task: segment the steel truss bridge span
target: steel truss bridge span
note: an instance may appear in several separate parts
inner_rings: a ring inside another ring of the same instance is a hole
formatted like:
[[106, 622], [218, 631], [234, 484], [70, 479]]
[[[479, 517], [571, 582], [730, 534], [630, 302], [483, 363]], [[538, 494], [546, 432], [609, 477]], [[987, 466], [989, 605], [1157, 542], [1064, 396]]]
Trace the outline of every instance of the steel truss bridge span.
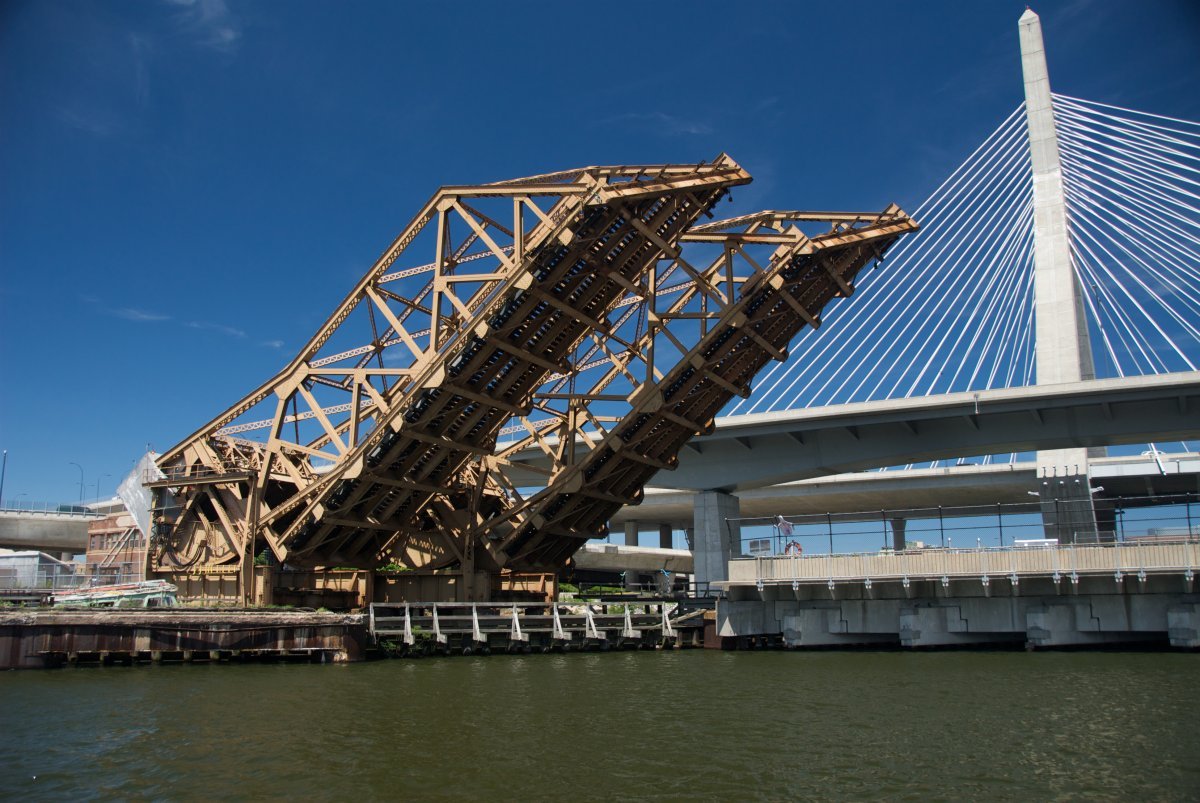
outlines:
[[[675, 466], [682, 446], [697, 433], [711, 432], [717, 412], [734, 396], [747, 396], [753, 376], [769, 361], [786, 359], [789, 343], [803, 327], [819, 327], [822, 310], [834, 297], [851, 295], [856, 274], [917, 225], [895, 205], [875, 214], [768, 212], [700, 224], [732, 187], [750, 182], [750, 175], [727, 155], [693, 165], [592, 167], [488, 185], [444, 188], [433, 196], [286, 368], [162, 456], [148, 485], [156, 491], [152, 568], [167, 573], [246, 568], [245, 595], [254, 557], [266, 551], [289, 565], [379, 567], [462, 572], [464, 597], [479, 597], [476, 573], [557, 569], [623, 505], [640, 501], [644, 484], [657, 471]], [[531, 448], [547, 455], [538, 493], [526, 496], [508, 477], [509, 456]]]

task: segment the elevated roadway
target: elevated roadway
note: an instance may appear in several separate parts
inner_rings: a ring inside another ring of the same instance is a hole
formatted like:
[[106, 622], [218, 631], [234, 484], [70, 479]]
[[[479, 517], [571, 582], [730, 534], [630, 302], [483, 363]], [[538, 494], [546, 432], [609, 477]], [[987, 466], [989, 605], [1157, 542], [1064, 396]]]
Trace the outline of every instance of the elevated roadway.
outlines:
[[[844, 514], [885, 510], [890, 511], [944, 507], [966, 508], [1030, 502], [1037, 479], [1036, 462], [1008, 464], [968, 465], [840, 474], [736, 492], [740, 505], [740, 516], [747, 519], [832, 513]], [[1103, 497], [1135, 497], [1200, 492], [1200, 454], [1093, 458], [1090, 462], [1093, 486], [1103, 487]], [[642, 505], [624, 507], [612, 520], [614, 533], [631, 523], [643, 530], [656, 530], [664, 523], [676, 531], [693, 527], [694, 493], [667, 489], [648, 489]]]
[[37, 511], [0, 509], [0, 548], [8, 549], [79, 553], [86, 549], [88, 524], [92, 521], [103, 518], [100, 514], [57, 511]]
[[[714, 490], [734, 492], [885, 466], [926, 462], [969, 455], [1033, 452], [1041, 450], [1200, 439], [1200, 371], [1164, 375], [1098, 380], [852, 404], [821, 408], [717, 418], [713, 433], [692, 439], [680, 454], [677, 469], [658, 472], [649, 483], [652, 487], [691, 491]], [[537, 485], [540, 475], [514, 468], [513, 477], [517, 485]], [[515, 458], [537, 465], [544, 462], [544, 455], [531, 449]]]

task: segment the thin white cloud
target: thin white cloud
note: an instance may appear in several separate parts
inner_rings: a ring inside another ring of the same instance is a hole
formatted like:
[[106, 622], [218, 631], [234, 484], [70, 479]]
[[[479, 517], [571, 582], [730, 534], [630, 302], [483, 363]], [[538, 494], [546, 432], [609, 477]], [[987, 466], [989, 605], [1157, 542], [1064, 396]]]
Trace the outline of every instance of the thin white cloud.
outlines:
[[177, 9], [175, 16], [177, 26], [194, 38], [197, 43], [210, 49], [227, 52], [235, 49], [242, 35], [240, 23], [229, 10], [225, 0], [166, 0], [167, 4]]
[[129, 33], [128, 38], [134, 73], [134, 94], [136, 102], [139, 107], [145, 107], [149, 98], [149, 77], [147, 65], [147, 56], [151, 47], [151, 41], [149, 37], [135, 33]]
[[190, 321], [183, 324], [189, 328], [211, 331], [226, 335], [231, 337], [244, 338], [248, 335], [243, 330], [228, 326], [211, 322], [201, 321]]
[[101, 110], [86, 110], [78, 108], [60, 107], [55, 108], [56, 115], [60, 121], [72, 128], [101, 137], [106, 137], [118, 132], [121, 127], [119, 121], [109, 114]]
[[[104, 314], [137, 323], [163, 322], [173, 320], [170, 315], [145, 310], [133, 307], [109, 307], [100, 299], [92, 295], [79, 294], [80, 301], [95, 307]], [[178, 321], [182, 327], [199, 331], [206, 331], [237, 339], [246, 339], [248, 335], [244, 330], [216, 322], [197, 320]], [[260, 345], [274, 349], [282, 348], [284, 341], [278, 340], [261, 341]]]
[[777, 105], [780, 101], [779, 96], [773, 95], [764, 98], [757, 102], [751, 109], [751, 113], [759, 113]]
[[666, 136], [685, 134], [690, 135], [705, 135], [713, 133], [712, 127], [703, 121], [688, 119], [660, 111], [651, 112], [630, 112], [606, 118], [599, 122], [603, 125], [629, 125], [633, 127], [648, 129], [655, 133]]
[[170, 316], [128, 307], [116, 308], [107, 310], [108, 313], [117, 317], [127, 320], [137, 322], [158, 322], [170, 320]]
[[276, 350], [282, 349], [284, 342], [281, 340], [276, 339], [274, 340], [269, 340], [263, 341], [259, 344], [265, 347]]

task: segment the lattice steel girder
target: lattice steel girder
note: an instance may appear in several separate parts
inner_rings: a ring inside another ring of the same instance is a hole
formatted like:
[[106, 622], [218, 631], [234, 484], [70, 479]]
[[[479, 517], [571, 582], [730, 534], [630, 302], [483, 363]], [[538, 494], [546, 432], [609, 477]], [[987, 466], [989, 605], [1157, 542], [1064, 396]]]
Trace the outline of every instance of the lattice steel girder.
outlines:
[[[427, 546], [405, 562], [424, 566], [462, 558], [464, 547], [454, 497], [479, 498], [488, 481], [464, 465], [490, 454], [504, 421], [532, 410], [532, 395], [548, 375], [573, 372], [569, 358], [619, 295], [638, 285], [684, 230], [732, 187], [750, 181], [749, 175], [724, 154], [709, 164], [588, 168], [483, 186], [443, 188], [431, 199], [285, 369], [160, 458], [160, 514], [156, 528], [156, 558], [162, 568], [235, 562], [261, 543], [288, 562], [372, 564], [410, 532], [446, 533], [445, 549], [434, 555]], [[417, 254], [425, 254], [424, 265], [396, 267]], [[265, 432], [264, 441], [239, 436]]]
[[[882, 255], [903, 234], [916, 229], [916, 223], [894, 205], [879, 214], [765, 212], [696, 227], [680, 238], [682, 243], [717, 243], [722, 254], [703, 271], [690, 267], [681, 255], [675, 264], [685, 266], [690, 282], [673, 298], [664, 285], [648, 299], [648, 327], [630, 350], [652, 367], [656, 349], [667, 348], [671, 367], [662, 375], [655, 370], [624, 399], [625, 412], [606, 428], [595, 415], [584, 414], [592, 427], [561, 428], [553, 439], [527, 425], [531, 435], [507, 447], [491, 465], [502, 476], [504, 459], [536, 445], [546, 452], [553, 467], [545, 489], [525, 499], [512, 495], [513, 504], [479, 526], [478, 533], [498, 564], [518, 569], [557, 567], [604, 527], [609, 517], [624, 505], [640, 502], [645, 483], [658, 471], [675, 467], [679, 450], [693, 435], [710, 430], [717, 412], [735, 395], [748, 395], [752, 378], [770, 359], [786, 359], [788, 342], [805, 326], [819, 327], [821, 310], [834, 297], [851, 295], [854, 278], [864, 265]], [[614, 366], [577, 400], [581, 409], [593, 406], [627, 365]], [[832, 221], [831, 231], [809, 238], [794, 224], [812, 220]], [[671, 325], [688, 319], [701, 323], [695, 337], [671, 334]], [[756, 259], [748, 249], [754, 245], [774, 248]], [[566, 461], [564, 453], [583, 452]], [[670, 299], [664, 309], [655, 302]]]

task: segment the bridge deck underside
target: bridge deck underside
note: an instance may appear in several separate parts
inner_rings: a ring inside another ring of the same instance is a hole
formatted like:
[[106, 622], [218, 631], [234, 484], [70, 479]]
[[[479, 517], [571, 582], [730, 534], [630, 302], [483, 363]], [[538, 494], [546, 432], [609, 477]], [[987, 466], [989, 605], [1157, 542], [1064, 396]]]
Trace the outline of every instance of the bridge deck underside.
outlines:
[[848, 291], [861, 268], [891, 245], [907, 227], [907, 221], [882, 225], [870, 240], [839, 241], [836, 236], [810, 241], [802, 253], [786, 252], [762, 274], [743, 285], [740, 302], [729, 310], [723, 320], [696, 343], [691, 352], [666, 374], [654, 392], [624, 418], [603, 445], [588, 454], [578, 467], [576, 482], [558, 482], [540, 495], [531, 521], [505, 547], [516, 566], [533, 568], [558, 566], [578, 550], [583, 540], [593, 537], [622, 506], [641, 501], [644, 486], [660, 469], [673, 467], [684, 444], [697, 433], [709, 430], [716, 415], [734, 395], [748, 396], [751, 379], [768, 361], [785, 358], [788, 343], [810, 321], [816, 321], [829, 300]]
[[598, 321], [627, 284], [637, 282], [662, 251], [630, 221], [635, 217], [660, 238], [670, 242], [721, 196], [719, 188], [690, 194], [662, 196], [643, 201], [615, 203], [587, 210], [573, 228], [569, 244], [554, 241], [532, 253], [523, 268], [535, 282], [527, 290], [518, 288], [492, 301], [486, 329], [473, 333], [448, 362], [437, 383], [419, 392], [377, 448], [366, 457], [363, 473], [331, 490], [323, 511], [285, 542], [291, 555], [317, 562], [372, 560], [385, 549], [399, 531], [427, 529], [446, 522], [421, 521], [434, 497], [470, 490], [460, 473], [470, 457], [492, 453], [499, 428], [514, 416], [529, 415], [531, 395], [551, 373], [568, 370], [566, 360], [590, 329], [587, 321]]

